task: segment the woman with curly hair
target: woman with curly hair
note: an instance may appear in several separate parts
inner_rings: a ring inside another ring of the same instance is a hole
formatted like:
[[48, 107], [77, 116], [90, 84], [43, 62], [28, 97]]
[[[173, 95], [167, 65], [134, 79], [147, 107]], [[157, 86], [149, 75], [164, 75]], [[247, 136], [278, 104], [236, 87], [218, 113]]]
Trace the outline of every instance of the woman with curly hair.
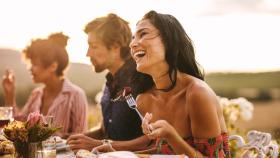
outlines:
[[31, 44], [26, 47], [23, 51], [26, 61], [30, 61], [30, 71], [34, 83], [41, 83], [45, 86], [39, 87], [34, 89], [25, 105], [22, 109], [17, 108], [15, 96], [15, 76], [11, 71], [7, 70], [3, 78], [2, 85], [3, 85], [5, 100], [5, 104], [14, 107], [15, 119], [22, 120], [26, 120], [29, 113], [37, 111], [46, 116], [53, 116], [55, 125], [62, 127], [58, 135], [62, 136], [66, 136], [72, 133], [79, 133], [87, 130], [86, 111], [88, 105], [85, 93], [82, 89], [72, 83], [64, 76], [64, 72], [67, 67], [69, 62], [69, 58], [65, 47], [67, 46], [68, 37], [61, 33], [56, 33], [51, 35], [46, 39], [36, 39], [31, 41]]

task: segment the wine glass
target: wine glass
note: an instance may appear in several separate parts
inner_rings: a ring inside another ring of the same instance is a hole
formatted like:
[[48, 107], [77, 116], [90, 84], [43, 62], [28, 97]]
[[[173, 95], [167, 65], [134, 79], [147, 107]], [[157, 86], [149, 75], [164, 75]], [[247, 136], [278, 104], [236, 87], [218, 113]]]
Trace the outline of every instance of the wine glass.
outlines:
[[3, 130], [2, 132], [3, 127], [9, 123], [11, 121], [13, 121], [13, 107], [0, 107], [0, 131], [2, 134]]
[[13, 120], [13, 107], [0, 107], [0, 128], [2, 128], [6, 125], [11, 121]]

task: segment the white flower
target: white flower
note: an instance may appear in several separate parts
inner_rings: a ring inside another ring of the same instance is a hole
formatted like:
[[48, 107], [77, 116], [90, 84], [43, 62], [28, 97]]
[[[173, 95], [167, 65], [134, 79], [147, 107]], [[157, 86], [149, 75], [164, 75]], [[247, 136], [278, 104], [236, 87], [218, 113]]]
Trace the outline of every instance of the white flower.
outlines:
[[247, 121], [251, 120], [253, 115], [251, 111], [241, 111], [241, 118], [246, 121]]
[[251, 119], [252, 119], [253, 111], [254, 107], [253, 109], [253, 104], [246, 99], [242, 97], [239, 98], [230, 100], [235, 104], [238, 105], [240, 109], [240, 115], [243, 120], [248, 121]]
[[228, 98], [222, 97], [218, 97], [220, 104], [223, 108], [229, 105], [230, 103]]
[[239, 114], [239, 113], [238, 109], [234, 108], [233, 107], [229, 113], [229, 117], [230, 121], [234, 122], [237, 121]]
[[253, 112], [253, 108], [254, 110], [253, 104], [243, 97], [241, 97], [234, 99], [230, 99], [222, 97], [218, 97], [220, 104], [224, 110], [224, 115], [228, 115], [229, 120], [233, 122], [238, 120], [239, 117], [244, 120], [247, 121], [249, 121], [251, 118], [252, 120]]

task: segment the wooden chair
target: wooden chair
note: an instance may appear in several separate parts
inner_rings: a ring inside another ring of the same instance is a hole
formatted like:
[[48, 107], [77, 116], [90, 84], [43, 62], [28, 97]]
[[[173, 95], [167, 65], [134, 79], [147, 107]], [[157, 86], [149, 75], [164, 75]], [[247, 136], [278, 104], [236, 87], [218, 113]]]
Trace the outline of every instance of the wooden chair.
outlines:
[[254, 130], [247, 132], [247, 138], [248, 142], [246, 143], [243, 138], [239, 135], [231, 135], [229, 136], [229, 140], [235, 140], [237, 148], [245, 150], [244, 151], [243, 155], [242, 153], [242, 158], [263, 158], [268, 157], [273, 158], [277, 158], [279, 153], [279, 147], [277, 143], [275, 143], [271, 142], [271, 135], [270, 133], [266, 133]]

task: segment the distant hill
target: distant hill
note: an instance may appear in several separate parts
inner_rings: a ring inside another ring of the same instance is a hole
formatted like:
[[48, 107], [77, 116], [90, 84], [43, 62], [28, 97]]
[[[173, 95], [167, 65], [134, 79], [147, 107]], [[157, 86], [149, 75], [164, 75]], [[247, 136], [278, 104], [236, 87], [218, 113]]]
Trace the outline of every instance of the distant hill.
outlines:
[[259, 100], [280, 99], [280, 71], [275, 71], [274, 72], [270, 72], [248, 73], [211, 73], [206, 75], [205, 79], [208, 84], [213, 88], [218, 95], [229, 97], [229, 98], [240, 97], [242, 96], [251, 99]]
[[[2, 76], [7, 68], [12, 69], [16, 75], [17, 101], [21, 104], [25, 103], [27, 97], [30, 93], [33, 88], [40, 85], [33, 84], [25, 63], [24, 63], [22, 58], [21, 53], [15, 50], [5, 49], [0, 49], [0, 76]], [[88, 98], [90, 102], [94, 101], [95, 96], [97, 92], [99, 92], [102, 88], [102, 86], [105, 82], [105, 77], [106, 72], [97, 74], [92, 69], [91, 65], [82, 64], [78, 63], [70, 63], [66, 75], [71, 81], [79, 86], [85, 90], [87, 94]], [[0, 105], [3, 104], [2, 89], [1, 85], [0, 92]]]
[[217, 90], [228, 89], [250, 88], [256, 88], [262, 90], [264, 90], [272, 88], [280, 88], [280, 71], [277, 71], [273, 72], [269, 72], [249, 73], [211, 73], [206, 75], [206, 80], [213, 88]]

